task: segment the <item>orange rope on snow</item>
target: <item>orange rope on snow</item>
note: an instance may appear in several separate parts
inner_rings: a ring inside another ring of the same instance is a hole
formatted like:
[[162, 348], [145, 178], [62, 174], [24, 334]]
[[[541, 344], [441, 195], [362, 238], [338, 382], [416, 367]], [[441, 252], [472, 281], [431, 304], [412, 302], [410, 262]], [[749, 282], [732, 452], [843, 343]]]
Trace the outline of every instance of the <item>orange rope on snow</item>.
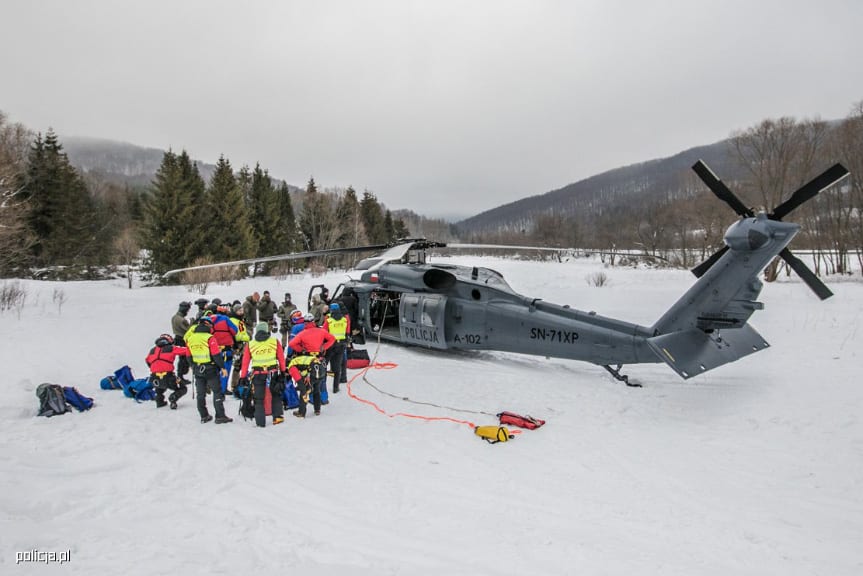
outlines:
[[392, 369], [397, 367], [397, 364], [389, 362], [385, 363], [378, 363], [376, 362], [364, 368], [359, 372], [350, 378], [347, 383], [347, 391], [349, 396], [357, 401], [370, 406], [381, 414], [391, 418], [402, 417], [427, 421], [445, 421], [454, 423], [468, 425], [473, 429], [477, 427], [473, 422], [449, 417], [442, 417], [424, 416], [402, 412], [393, 413], [389, 413], [373, 402], [358, 396], [352, 391], [352, 383], [359, 377], [365, 378], [366, 373], [373, 368], [376, 369]]

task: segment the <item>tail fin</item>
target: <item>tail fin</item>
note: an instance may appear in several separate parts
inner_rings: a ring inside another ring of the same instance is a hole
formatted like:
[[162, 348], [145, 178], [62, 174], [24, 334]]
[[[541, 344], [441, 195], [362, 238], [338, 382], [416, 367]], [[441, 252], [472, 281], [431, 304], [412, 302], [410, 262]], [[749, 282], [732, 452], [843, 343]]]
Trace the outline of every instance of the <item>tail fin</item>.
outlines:
[[689, 378], [770, 346], [747, 322], [752, 313], [763, 308], [763, 304], [756, 300], [762, 288], [758, 275], [788, 244], [799, 230], [799, 225], [768, 219], [764, 213], [737, 221], [726, 231], [725, 240], [727, 248], [722, 255], [668, 311], [651, 327], [655, 336], [646, 341], [656, 355], [684, 378]]

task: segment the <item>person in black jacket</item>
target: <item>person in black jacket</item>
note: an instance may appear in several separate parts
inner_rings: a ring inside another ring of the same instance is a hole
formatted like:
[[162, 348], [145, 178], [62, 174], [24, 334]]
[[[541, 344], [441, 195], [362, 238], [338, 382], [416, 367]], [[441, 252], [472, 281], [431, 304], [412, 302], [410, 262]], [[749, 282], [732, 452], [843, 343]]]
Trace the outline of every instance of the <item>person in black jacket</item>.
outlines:
[[[177, 346], [185, 347], [184, 336], [191, 326], [187, 318], [192, 303], [184, 301], [179, 304], [177, 311], [171, 320], [173, 335], [173, 343]], [[187, 356], [180, 356], [177, 365], [177, 374], [185, 386], [191, 382], [184, 377], [189, 371], [190, 366]]]

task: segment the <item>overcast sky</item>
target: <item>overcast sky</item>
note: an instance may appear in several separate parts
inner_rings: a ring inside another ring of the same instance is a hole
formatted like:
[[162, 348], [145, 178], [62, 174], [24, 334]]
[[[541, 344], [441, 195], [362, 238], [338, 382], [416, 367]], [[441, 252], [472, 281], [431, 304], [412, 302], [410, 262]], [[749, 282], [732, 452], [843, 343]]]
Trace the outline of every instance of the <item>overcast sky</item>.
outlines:
[[769, 117], [841, 119], [863, 96], [863, 0], [506, 1], [498, 0], [358, 1], [165, 1], [3, 0], [0, 39], [0, 110], [34, 130], [113, 139], [156, 148], [186, 149], [192, 157], [212, 163], [223, 153], [236, 168], [258, 162], [274, 176], [303, 187], [311, 175], [321, 187], [368, 189], [391, 209], [408, 208], [425, 215], [468, 216], [520, 198], [543, 193], [615, 167], [671, 155], [692, 146], [711, 143]]

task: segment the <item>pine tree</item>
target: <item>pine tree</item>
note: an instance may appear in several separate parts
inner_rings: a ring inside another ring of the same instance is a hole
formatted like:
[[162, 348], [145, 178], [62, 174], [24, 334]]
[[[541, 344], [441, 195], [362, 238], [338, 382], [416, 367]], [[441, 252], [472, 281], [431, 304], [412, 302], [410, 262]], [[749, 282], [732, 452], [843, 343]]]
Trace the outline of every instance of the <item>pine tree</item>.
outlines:
[[314, 179], [310, 178], [303, 200], [303, 206], [300, 221], [300, 227], [303, 237], [306, 250], [319, 250], [333, 247], [337, 240], [337, 230], [334, 215], [328, 197], [318, 192]]
[[23, 179], [22, 192], [31, 207], [27, 223], [36, 240], [33, 254], [37, 265], [95, 264], [100, 251], [95, 238], [103, 224], [96, 216], [94, 203], [83, 180], [69, 162], [55, 134], [49, 130], [44, 139], [38, 134], [31, 148], [28, 158], [28, 169]]
[[301, 233], [298, 226], [289, 189], [286, 183], [282, 183], [277, 191], [278, 211], [279, 215], [278, 224], [278, 231], [276, 237], [276, 245], [280, 253], [288, 253], [302, 250]]
[[340, 227], [339, 245], [348, 247], [359, 246], [367, 243], [360, 211], [360, 205], [353, 187], [349, 186], [345, 192], [339, 204], [337, 211], [337, 217]]
[[274, 254], [282, 249], [278, 245], [278, 237], [280, 226], [280, 204], [277, 192], [268, 173], [257, 164], [252, 174], [250, 193], [249, 211], [252, 230], [258, 246], [257, 256], [265, 256]]
[[238, 184], [228, 160], [221, 155], [207, 191], [206, 205], [210, 208], [209, 216], [203, 231], [208, 240], [209, 255], [215, 262], [241, 259], [251, 257], [254, 252], [254, 240], [251, 234], [242, 188]]
[[183, 150], [177, 157], [177, 167], [179, 171], [180, 180], [179, 184], [182, 191], [182, 198], [190, 210], [183, 210], [184, 220], [181, 224], [185, 230], [183, 234], [185, 246], [184, 258], [188, 265], [205, 256], [208, 250], [206, 225], [200, 217], [206, 198], [206, 184], [198, 169], [197, 164], [193, 163], [187, 152]]
[[388, 242], [387, 232], [385, 228], [384, 215], [381, 207], [374, 194], [366, 190], [360, 203], [360, 211], [364, 226], [366, 235], [369, 241], [375, 244]]
[[154, 178], [150, 192], [144, 199], [144, 222], [141, 234], [141, 245], [149, 252], [145, 266], [150, 274], [160, 275], [169, 270], [191, 264], [186, 257], [186, 251], [190, 240], [187, 227], [194, 213], [182, 183], [182, 176], [177, 156], [170, 150], [165, 152], [160, 166]]

